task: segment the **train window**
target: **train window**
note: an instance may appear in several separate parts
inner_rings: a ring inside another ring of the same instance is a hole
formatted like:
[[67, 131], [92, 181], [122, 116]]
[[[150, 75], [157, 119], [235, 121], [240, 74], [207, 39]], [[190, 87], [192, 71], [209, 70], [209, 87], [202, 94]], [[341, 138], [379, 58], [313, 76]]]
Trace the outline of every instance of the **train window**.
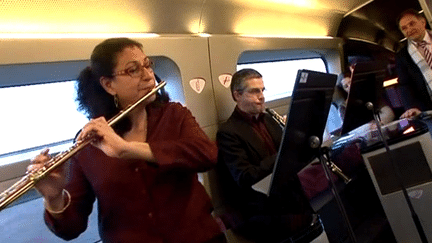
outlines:
[[170, 97], [171, 101], [179, 102], [185, 105], [185, 99], [183, 89], [181, 76], [179, 67], [177, 65], [174, 61], [167, 57], [161, 56], [152, 56], [151, 58], [154, 62], [155, 66], [154, 70], [157, 75], [163, 80], [167, 82], [167, 84], [164, 88], [168, 93]]
[[271, 101], [291, 96], [296, 78], [299, 69], [306, 69], [315, 71], [326, 72], [326, 66], [322, 58], [306, 58], [308, 59], [284, 60], [269, 61], [259, 62], [243, 63], [237, 65], [237, 70], [248, 68], [253, 68], [262, 74], [265, 82], [265, 88], [264, 94], [266, 101]]
[[33, 157], [45, 147], [49, 147], [52, 152], [58, 152], [67, 149], [68, 146], [72, 145], [72, 140], [79, 129], [87, 122], [87, 118], [81, 113], [77, 111], [77, 105], [75, 101], [75, 96], [74, 81], [67, 81], [65, 82], [59, 82], [10, 87], [0, 89], [0, 103], [10, 105], [2, 105], [0, 109], [3, 114], [10, 114], [9, 119], [1, 119], [0, 125], [3, 129], [2, 134], [2, 140], [7, 142], [0, 146], [0, 165], [6, 164], [27, 159]]

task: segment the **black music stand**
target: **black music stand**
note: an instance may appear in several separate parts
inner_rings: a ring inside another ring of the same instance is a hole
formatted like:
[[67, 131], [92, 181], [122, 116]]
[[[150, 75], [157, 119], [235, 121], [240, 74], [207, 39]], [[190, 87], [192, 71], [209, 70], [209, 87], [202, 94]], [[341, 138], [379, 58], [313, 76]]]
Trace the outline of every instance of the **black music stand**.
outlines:
[[381, 61], [373, 61], [371, 62], [364, 62], [358, 63], [354, 66], [354, 70], [351, 77], [351, 85], [347, 101], [347, 105], [345, 114], [343, 121], [341, 134], [343, 135], [373, 120], [374, 118], [371, 112], [366, 108], [366, 103], [370, 102], [376, 105], [376, 109], [381, 107], [383, 99], [383, 81], [387, 74], [386, 63]]
[[282, 211], [289, 212], [290, 202], [293, 196], [288, 193], [295, 183], [294, 182], [298, 172], [311, 162], [314, 158], [319, 158], [332, 188], [339, 207], [348, 227], [349, 234], [354, 243], [355, 241], [354, 234], [342, 203], [330, 174], [329, 163], [325, 159], [327, 148], [321, 148], [322, 138], [325, 128], [337, 78], [337, 75], [306, 70], [299, 70], [297, 75], [287, 120], [281, 144], [278, 153], [271, 180], [271, 183], [268, 195], [273, 202], [278, 202], [277, 205]]
[[281, 143], [276, 160], [273, 172], [269, 195], [273, 195], [284, 194], [283, 185], [286, 179], [297, 175], [300, 170], [310, 163], [312, 159], [316, 158], [319, 148], [314, 148], [310, 146], [310, 139], [317, 138], [321, 141], [323, 135], [331, 103], [335, 85], [337, 79], [337, 75], [307, 70], [299, 70], [297, 75], [287, 119]]

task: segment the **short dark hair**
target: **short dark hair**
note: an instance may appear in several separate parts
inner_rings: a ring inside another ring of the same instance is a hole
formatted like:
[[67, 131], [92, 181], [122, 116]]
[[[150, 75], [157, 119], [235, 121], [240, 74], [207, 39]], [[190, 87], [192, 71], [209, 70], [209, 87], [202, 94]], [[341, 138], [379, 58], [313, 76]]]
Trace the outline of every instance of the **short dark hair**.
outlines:
[[262, 76], [259, 72], [254, 69], [242, 69], [238, 71], [232, 76], [232, 78], [230, 86], [232, 96], [235, 102], [236, 100], [234, 96], [234, 91], [242, 91], [246, 88], [245, 86], [245, 82], [250, 79], [255, 78], [262, 78]]
[[408, 9], [406, 10], [405, 10], [398, 16], [397, 21], [397, 26], [399, 26], [400, 21], [403, 17], [408, 16], [413, 16], [419, 19], [425, 19], [425, 17], [418, 11], [414, 9]]

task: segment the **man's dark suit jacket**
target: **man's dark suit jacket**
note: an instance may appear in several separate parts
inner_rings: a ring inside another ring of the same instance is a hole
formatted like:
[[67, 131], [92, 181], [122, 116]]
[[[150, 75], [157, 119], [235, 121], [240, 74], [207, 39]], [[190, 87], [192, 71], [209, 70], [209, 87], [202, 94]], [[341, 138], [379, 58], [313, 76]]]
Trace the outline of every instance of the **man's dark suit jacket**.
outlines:
[[396, 58], [396, 68], [399, 78], [399, 85], [401, 92], [405, 110], [412, 108], [418, 108], [423, 111], [432, 109], [432, 102], [429, 94], [427, 89], [426, 82], [422, 73], [418, 66], [414, 62], [408, 51], [408, 46], [406, 45], [397, 53]]
[[[225, 202], [229, 204], [229, 208], [232, 210], [230, 226], [235, 228], [238, 223], [255, 215], [268, 213], [269, 200], [265, 194], [252, 190], [251, 186], [272, 173], [277, 154], [269, 155], [265, 148], [265, 144], [255, 132], [252, 127], [239, 112], [235, 109], [230, 118], [220, 126], [217, 134], [218, 150], [218, 161], [217, 168], [219, 181]], [[273, 120], [269, 114], [264, 113], [264, 122], [274, 142], [276, 150], [280, 145], [283, 131], [277, 122]], [[294, 195], [301, 195], [300, 198], [304, 195], [299, 181], [295, 190]], [[296, 199], [292, 207], [293, 213], [297, 210], [303, 211], [304, 206], [297, 206], [298, 201]], [[308, 207], [309, 203], [305, 201], [300, 202]]]

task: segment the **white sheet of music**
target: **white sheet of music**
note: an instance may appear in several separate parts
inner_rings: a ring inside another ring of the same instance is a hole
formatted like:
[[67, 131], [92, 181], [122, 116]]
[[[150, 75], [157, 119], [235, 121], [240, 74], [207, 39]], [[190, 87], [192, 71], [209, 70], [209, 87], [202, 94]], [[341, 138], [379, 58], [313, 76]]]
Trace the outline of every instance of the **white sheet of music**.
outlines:
[[266, 177], [258, 182], [256, 184], [252, 185], [252, 188], [257, 191], [261, 192], [267, 195], [270, 189], [271, 181], [272, 177], [272, 173]]

